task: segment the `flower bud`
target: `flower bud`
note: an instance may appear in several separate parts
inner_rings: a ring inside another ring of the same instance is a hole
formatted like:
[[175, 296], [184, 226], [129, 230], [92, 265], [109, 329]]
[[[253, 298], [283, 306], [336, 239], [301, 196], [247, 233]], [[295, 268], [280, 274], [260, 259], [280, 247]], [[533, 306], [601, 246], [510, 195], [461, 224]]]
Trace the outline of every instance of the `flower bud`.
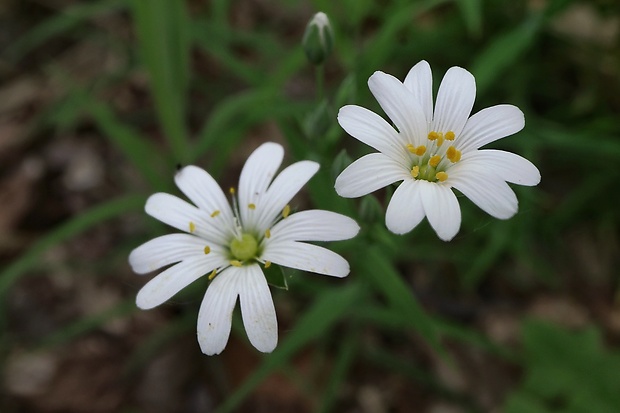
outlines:
[[330, 53], [333, 47], [333, 32], [326, 13], [320, 12], [315, 14], [306, 27], [302, 42], [303, 47], [307, 57], [310, 62], [316, 65], [322, 64], [326, 59]]

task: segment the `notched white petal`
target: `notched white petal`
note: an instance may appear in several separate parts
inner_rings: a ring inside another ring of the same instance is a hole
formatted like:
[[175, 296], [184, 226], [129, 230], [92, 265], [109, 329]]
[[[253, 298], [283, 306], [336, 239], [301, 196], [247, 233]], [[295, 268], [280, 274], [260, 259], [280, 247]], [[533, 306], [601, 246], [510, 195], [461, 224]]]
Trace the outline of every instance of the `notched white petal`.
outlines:
[[287, 167], [276, 177], [268, 188], [260, 208], [257, 205], [258, 219], [255, 221], [257, 230], [261, 233], [268, 228], [276, 217], [281, 214], [282, 210], [310, 179], [315, 175], [319, 168], [319, 163], [311, 161], [299, 161]]
[[355, 161], [344, 170], [337, 178], [335, 184], [335, 190], [341, 197], [352, 198], [359, 197], [368, 194], [393, 183], [397, 181], [411, 178], [408, 170], [402, 165], [390, 158], [380, 153], [373, 153], [364, 156]]
[[430, 224], [437, 234], [439, 238], [445, 241], [449, 241], [458, 233], [461, 222], [461, 213], [457, 198], [448, 185], [420, 181], [421, 196], [422, 202], [425, 212]]
[[451, 181], [452, 185], [483, 210], [492, 216], [499, 219], [508, 219], [515, 215], [518, 210], [518, 201], [515, 194], [505, 181], [498, 177], [474, 167], [462, 167]]
[[226, 260], [219, 254], [198, 256], [189, 258], [167, 269], [150, 280], [139, 292], [136, 299], [137, 306], [142, 309], [148, 309], [156, 307], [168, 300], [182, 289], [210, 271], [219, 266], [226, 264]]
[[318, 246], [301, 242], [287, 241], [270, 243], [266, 246], [262, 256], [264, 260], [283, 266], [321, 274], [339, 277], [344, 277], [349, 274], [350, 268], [348, 262], [341, 256], [328, 249]]
[[432, 72], [430, 66], [424, 59], [411, 68], [404, 81], [404, 84], [412, 93], [417, 99], [424, 113], [427, 124], [431, 124], [433, 116], [433, 103], [432, 80]]
[[467, 167], [472, 162], [476, 163], [478, 167], [487, 169], [489, 174], [495, 175], [507, 182], [528, 186], [535, 186], [540, 182], [541, 176], [539, 171], [533, 163], [526, 159], [514, 153], [498, 150], [489, 150], [479, 150], [465, 156], [463, 160], [463, 167]]
[[307, 210], [293, 214], [277, 223], [271, 230], [271, 239], [278, 242], [283, 241], [333, 241], [350, 239], [359, 233], [360, 226], [352, 219], [348, 217], [334, 212], [322, 210]]
[[464, 69], [459, 67], [452, 67], [446, 73], [439, 87], [434, 113], [433, 124], [432, 130], [444, 133], [452, 130], [458, 136], [459, 136], [470, 115], [474, 103], [476, 92], [475, 79], [471, 73]]
[[241, 278], [238, 284], [239, 290], [239, 298], [243, 322], [249, 340], [254, 347], [261, 352], [268, 353], [273, 351], [277, 345], [278, 337], [278, 329], [275, 309], [270, 291], [267, 282], [263, 273], [258, 265], [252, 265], [240, 268], [237, 276]]
[[373, 94], [382, 108], [398, 129], [400, 133], [405, 134], [410, 142], [416, 146], [420, 144], [421, 140], [426, 137], [427, 131], [426, 119], [423, 111], [415, 96], [396, 78], [383, 72], [377, 71], [369, 78], [368, 83], [370, 89]]
[[386, 213], [386, 227], [392, 232], [396, 234], [404, 234], [409, 232], [415, 228], [422, 220], [425, 216], [425, 214], [420, 195], [419, 182], [410, 179], [404, 181], [395, 191], [388, 205]]
[[227, 198], [221, 188], [210, 174], [204, 170], [195, 166], [191, 165], [183, 168], [175, 174], [175, 182], [181, 191], [197, 206], [208, 214], [212, 214], [214, 211], [218, 211], [224, 217], [229, 220], [232, 219], [232, 212]]
[[380, 116], [373, 112], [363, 107], [353, 105], [349, 105], [341, 108], [338, 114], [338, 122], [344, 130], [359, 141], [400, 162], [406, 162], [406, 154], [404, 149], [408, 143], [414, 143], [408, 141], [406, 136], [400, 134], [388, 123]]
[[167, 265], [184, 260], [193, 256], [198, 256], [203, 255], [203, 251], [206, 244], [206, 240], [187, 234], [168, 234], [151, 240], [134, 249], [129, 256], [129, 263], [133, 271], [139, 274], [143, 274], [154, 271]]
[[459, 139], [459, 149], [464, 153], [481, 147], [487, 144], [511, 135], [523, 129], [525, 122], [525, 118], [523, 112], [517, 107], [512, 105], [502, 104], [483, 109], [471, 116], [468, 120]]
[[215, 277], [209, 286], [202, 301], [198, 316], [197, 329], [197, 339], [203, 353], [209, 355], [220, 354], [224, 349], [228, 341], [231, 329], [232, 321], [232, 316], [238, 295], [238, 288], [239, 272], [237, 267], [229, 267]]

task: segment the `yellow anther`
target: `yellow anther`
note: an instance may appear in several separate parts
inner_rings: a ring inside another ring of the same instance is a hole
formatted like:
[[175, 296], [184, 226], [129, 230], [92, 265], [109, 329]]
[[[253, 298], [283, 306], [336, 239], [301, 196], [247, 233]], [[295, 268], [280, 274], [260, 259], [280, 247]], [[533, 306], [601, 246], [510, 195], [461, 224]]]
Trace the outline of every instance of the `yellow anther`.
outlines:
[[439, 155], [435, 155], [431, 157], [428, 163], [430, 166], [435, 167], [439, 164], [441, 160], [441, 156]]
[[268, 238], [272, 237], [271, 236], [271, 234], [270, 229], [266, 229], [265, 233], [265, 237]]
[[264, 266], [265, 269], [269, 268], [271, 265], [271, 261], [265, 261]]
[[211, 280], [216, 276], [217, 272], [217, 268], [213, 270], [208, 277], [209, 280]]
[[447, 157], [451, 162], [455, 163], [459, 161], [461, 157], [461, 152], [454, 147], [455, 146], [450, 146], [446, 152]]
[[414, 153], [415, 153], [416, 149], [416, 147], [415, 146], [411, 144], [407, 144], [406, 147], [409, 152]]
[[242, 262], [238, 260], [231, 260], [229, 261], [231, 265], [236, 267], [240, 267], [242, 266]]
[[441, 133], [437, 140], [437, 147], [441, 147], [444, 142], [444, 137]]
[[413, 167], [411, 171], [411, 175], [413, 178], [417, 178], [419, 174], [419, 165], [418, 167], [417, 165]]
[[211, 251], [210, 247], [209, 246], [205, 246], [204, 248], [204, 252], [205, 254], [209, 254]]
[[443, 182], [448, 179], [448, 174], [445, 172], [440, 172], [436, 173], [436, 178], [441, 182]]
[[452, 131], [447, 131], [445, 135], [445, 139], [450, 140], [448, 141], [453, 141], [455, 138], [455, 133]]
[[437, 139], [438, 139], [441, 134], [435, 131], [431, 131], [430, 133], [429, 131], [428, 138], [429, 140], [433, 141]]
[[248, 208], [252, 210], [253, 210], [257, 207], [256, 206], [254, 203], [250, 203], [249, 205], [248, 203]]
[[287, 204], [283, 209], [282, 214], [283, 218], [287, 218], [289, 216], [290, 212], [290, 205]]
[[214, 218], [220, 214], [220, 210], [216, 210], [210, 215], [213, 219]]
[[460, 150], [457, 150], [454, 158], [452, 161], [454, 163], [458, 162], [459, 160], [460, 162], [461, 156], [462, 155]]
[[229, 189], [229, 193], [232, 195], [234, 195], [236, 191], [234, 187], [230, 187]]
[[449, 146], [446, 152], [446, 155], [448, 159], [452, 160], [456, 153], [456, 148], [453, 146]]
[[415, 154], [419, 156], [420, 156], [424, 155], [426, 151], [426, 148], [423, 144], [415, 149]]
[[189, 224], [189, 232], [191, 233], [195, 232], [196, 228], [196, 226], [194, 222], [190, 221]]

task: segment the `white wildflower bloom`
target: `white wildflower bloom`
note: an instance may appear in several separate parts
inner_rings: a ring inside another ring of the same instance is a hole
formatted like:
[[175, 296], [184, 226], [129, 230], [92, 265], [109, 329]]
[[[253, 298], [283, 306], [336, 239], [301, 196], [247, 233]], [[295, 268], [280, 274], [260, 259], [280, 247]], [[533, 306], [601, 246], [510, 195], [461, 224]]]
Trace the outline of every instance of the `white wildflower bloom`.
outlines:
[[524, 115], [516, 106], [503, 104], [483, 109], [470, 117], [475, 98], [476, 87], [473, 74], [459, 67], [451, 67], [441, 81], [434, 109], [432, 91], [432, 73], [428, 63], [422, 60], [412, 68], [403, 82], [378, 70], [368, 80], [369, 88], [396, 129], [380, 116], [365, 108], [353, 105], [344, 106], [339, 112], [338, 121], [345, 131], [360, 141], [379, 151], [362, 157], [354, 162], [339, 175], [335, 184], [336, 191], [343, 197], [359, 197], [396, 182], [402, 181], [392, 196], [386, 211], [386, 227], [397, 235], [407, 233], [417, 226], [425, 216], [439, 237], [447, 242], [459, 231], [461, 220], [460, 208], [452, 187], [457, 189], [490, 215], [500, 219], [509, 219], [519, 210], [517, 198], [507, 182], [531, 186], [540, 183], [540, 172], [530, 161], [510, 152], [478, 148], [519, 131], [524, 127]]
[[252, 153], [241, 172], [238, 191], [231, 188], [232, 208], [223, 190], [206, 171], [194, 166], [186, 166], [175, 175], [176, 185], [196, 206], [170, 194], [157, 193], [148, 198], [145, 209], [148, 214], [161, 221], [184, 232], [162, 236], [149, 241], [132, 251], [128, 260], [134, 272], [142, 274], [173, 264], [148, 282], [137, 294], [137, 306], [143, 309], [150, 309], [163, 303], [192, 282], [206, 274], [211, 281], [204, 296], [198, 315], [197, 335], [202, 351], [207, 355], [218, 354], [225, 348], [230, 334], [233, 309], [239, 296], [242, 318], [249, 340], [261, 352], [271, 352], [277, 345], [277, 322], [273, 301], [261, 266], [267, 267], [274, 264], [336, 277], [345, 277], [349, 272], [349, 264], [343, 257], [325, 248], [303, 241], [332, 241], [353, 238], [360, 229], [355, 221], [343, 215], [323, 210], [313, 210], [291, 213], [289, 203], [293, 197], [317, 171], [320, 166], [315, 162], [303, 161], [292, 164], [276, 176], [284, 155], [282, 145], [266, 142]]

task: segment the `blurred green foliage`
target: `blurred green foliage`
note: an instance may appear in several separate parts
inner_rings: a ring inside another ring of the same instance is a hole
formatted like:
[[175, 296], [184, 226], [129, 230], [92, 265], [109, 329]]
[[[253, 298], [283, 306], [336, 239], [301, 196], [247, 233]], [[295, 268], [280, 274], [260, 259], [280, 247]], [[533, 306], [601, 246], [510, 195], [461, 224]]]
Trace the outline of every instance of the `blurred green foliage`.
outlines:
[[[436, 394], [456, 401], [469, 411], [484, 410], [465, 395], [453, 394], [428, 372], [421, 372], [412, 360], [398, 360], [386, 349], [356, 339], [364, 327], [381, 334], [427, 343], [450, 363], [444, 344], [452, 340], [469, 344], [522, 367], [524, 382], [507, 399], [506, 412], [612, 412], [620, 403], [615, 392], [620, 364], [617, 352], [603, 350], [599, 332], [593, 327], [576, 334], [530, 320], [523, 325], [522, 346], [518, 349], [497, 344], [455, 313], [436, 305], [424, 309], [412, 284], [416, 271], [427, 275], [441, 303], [457, 298], [484, 301], [484, 290], [497, 283], [526, 296], [539, 288], [564, 291], [572, 264], [566, 262], [565, 236], [586, 227], [596, 228], [596, 243], [616, 245], [620, 219], [618, 183], [620, 176], [620, 44], [617, 30], [611, 38], [578, 30], [567, 17], [576, 10], [595, 27], [610, 18], [618, 23], [620, 7], [613, 1], [578, 2], [569, 0], [527, 1], [438, 0], [342, 1], [316, 0], [308, 2], [280, 1], [276, 18], [291, 15], [292, 23], [282, 28], [268, 17], [249, 27], [235, 24], [230, 17], [237, 2], [215, 0], [209, 3], [156, 0], [107, 0], [81, 3], [53, 15], [12, 43], [5, 55], [17, 64], [32, 57], [53, 40], [101, 42], [121, 57], [122, 64], [85, 82], [71, 82], [71, 73], [61, 73], [66, 92], [43, 112], [41, 128], [68, 129], [89, 121], [143, 178], [143, 188], [124, 188], [129, 194], [87, 210], [48, 233], [0, 273], [0, 297], [22, 276], [26, 276], [46, 250], [95, 225], [140, 209], [147, 195], [155, 191], [174, 191], [171, 172], [176, 164], [197, 163], [217, 177], [223, 177], [257, 125], [275, 124], [293, 159], [315, 159], [323, 166], [306, 188], [313, 206], [349, 214], [364, 225], [360, 237], [334, 247], [350, 260], [353, 270], [348, 280], [338, 285], [312, 275], [291, 276], [287, 293], [306, 304], [293, 329], [284, 334], [277, 350], [264, 358], [255, 373], [227, 397], [218, 412], [234, 411], [265, 377], [290, 365], [291, 359], [312, 344], [333, 357], [333, 370], [319, 397], [320, 411], [336, 411], [338, 389], [348, 380], [357, 358], [380, 369], [409, 377]], [[336, 122], [337, 110], [352, 102], [382, 113], [366, 87], [367, 77], [379, 69], [402, 79], [411, 66], [423, 58], [431, 63], [437, 89], [441, 75], [454, 64], [469, 69], [476, 77], [478, 92], [475, 110], [507, 101], [520, 107], [526, 114], [526, 129], [493, 145], [530, 158], [542, 171], [542, 184], [535, 188], [515, 188], [520, 201], [520, 213], [506, 223], [491, 219], [462, 197], [463, 221], [460, 235], [449, 245], [437, 239], [426, 222], [406, 236], [395, 236], [384, 229], [382, 209], [390, 189], [357, 201], [339, 198], [333, 190], [334, 176], [353, 159], [369, 150], [344, 134]], [[299, 45], [305, 22], [318, 9], [327, 13], [334, 27], [335, 48], [325, 67], [324, 90], [306, 86], [316, 78]], [[105, 94], [137, 74], [147, 76], [151, 106], [125, 113]], [[130, 368], [138, 368], [178, 334], [194, 329], [195, 310], [192, 306], [170, 329], [153, 335], [136, 353]], [[55, 346], [94, 329], [110, 318], [127, 315], [127, 302], [101, 315], [74, 323], [43, 342]], [[126, 15], [132, 29], [132, 42], [91, 22], [106, 14]], [[153, 225], [152, 232], [122, 242], [135, 247], [148, 236], [161, 234], [161, 228]], [[608, 268], [608, 288], [617, 289], [617, 266]], [[200, 297], [206, 285], [198, 283], [181, 294]], [[52, 57], [39, 63], [49, 72], [59, 72]]]

